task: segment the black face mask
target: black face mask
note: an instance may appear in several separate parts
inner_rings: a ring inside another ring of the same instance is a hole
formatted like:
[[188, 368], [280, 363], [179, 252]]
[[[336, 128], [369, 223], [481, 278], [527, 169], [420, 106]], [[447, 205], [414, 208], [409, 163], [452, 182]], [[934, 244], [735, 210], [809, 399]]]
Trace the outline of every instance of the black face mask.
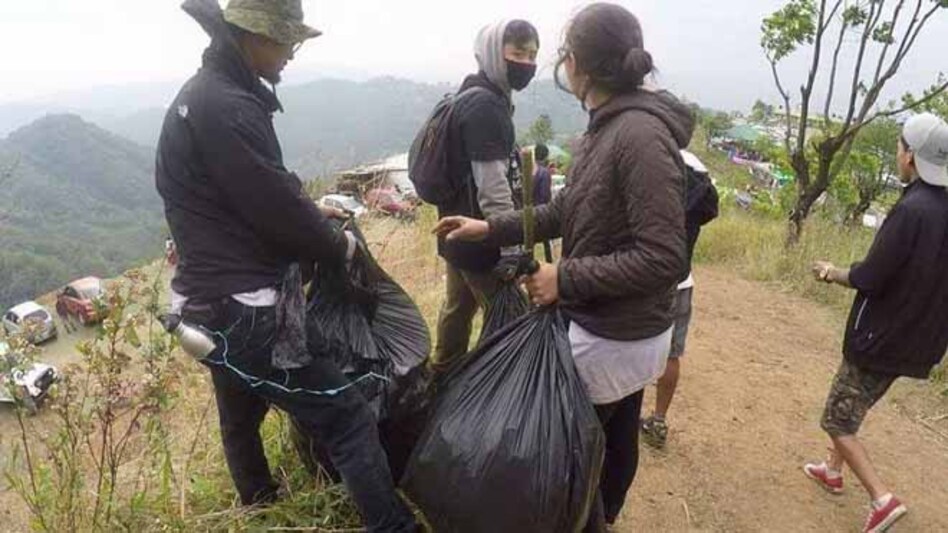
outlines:
[[507, 67], [507, 74], [509, 85], [513, 90], [520, 91], [526, 88], [534, 77], [537, 69], [536, 64], [521, 63], [509, 60], [505, 60]]

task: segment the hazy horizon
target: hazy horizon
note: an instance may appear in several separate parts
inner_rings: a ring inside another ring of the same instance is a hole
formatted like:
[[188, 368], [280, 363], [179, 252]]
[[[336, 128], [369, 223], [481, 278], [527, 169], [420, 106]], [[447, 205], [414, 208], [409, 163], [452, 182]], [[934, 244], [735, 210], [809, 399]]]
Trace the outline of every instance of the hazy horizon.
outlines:
[[[4, 21], [0, 44], [6, 50], [23, 50], [18, 54], [7, 54], [1, 62], [6, 81], [0, 88], [0, 105], [31, 103], [54, 105], [77, 95], [111, 89], [134, 88], [145, 91], [151, 85], [159, 89], [180, 84], [198, 68], [207, 37], [198, 25], [179, 8], [180, 1], [70, 0], [33, 0], [29, 2], [4, 2], [0, 7], [0, 20]], [[584, 2], [524, 0], [512, 8], [500, 0], [450, 4], [433, 0], [333, 2], [303, 0], [307, 22], [324, 31], [325, 35], [307, 44], [286, 71], [285, 84], [295, 84], [324, 76], [358, 81], [389, 75], [421, 82], [458, 83], [463, 75], [475, 69], [472, 46], [478, 28], [498, 18], [524, 18], [536, 24], [541, 34], [540, 77], [549, 78], [563, 27]], [[732, 0], [726, 3], [701, 0], [671, 3], [658, 0], [620, 1], [642, 20], [647, 48], [655, 57], [660, 84], [707, 107], [745, 111], [757, 99], [777, 104], [778, 96], [759, 43], [760, 20], [785, 2], [778, 0]], [[926, 30], [884, 99], [923, 89], [935, 80], [943, 61], [938, 35], [948, 34], [948, 17], [942, 16]], [[785, 68], [787, 82], [794, 87], [803, 71], [805, 57], [794, 57]]]

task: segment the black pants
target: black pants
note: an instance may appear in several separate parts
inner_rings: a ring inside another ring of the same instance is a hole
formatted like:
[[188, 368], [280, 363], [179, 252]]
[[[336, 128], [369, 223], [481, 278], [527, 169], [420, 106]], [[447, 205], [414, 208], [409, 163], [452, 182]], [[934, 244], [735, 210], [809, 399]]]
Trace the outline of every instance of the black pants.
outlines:
[[613, 524], [618, 517], [637, 472], [639, 456], [639, 424], [644, 394], [644, 389], [614, 403], [594, 406], [605, 433], [605, 453], [598, 493], [585, 529], [585, 533], [599, 533], [605, 531], [605, 524]]
[[[259, 430], [270, 404], [294, 416], [302, 429], [325, 445], [334, 466], [339, 472], [350, 494], [360, 511], [369, 532], [399, 532], [416, 531], [414, 517], [396, 493], [386, 457], [380, 444], [376, 421], [363, 397], [353, 388], [331, 395], [318, 395], [298, 390], [321, 391], [343, 387], [349, 382], [330, 360], [318, 357], [306, 368], [286, 371], [271, 366], [270, 359], [275, 332], [275, 313], [273, 307], [261, 308], [248, 307], [230, 299], [204, 307], [187, 305], [183, 314], [186, 320], [196, 322], [223, 334], [228, 342], [218, 341], [218, 347], [209, 359], [217, 403], [226, 460], [242, 502], [246, 505], [273, 500], [277, 486], [271, 475]], [[232, 369], [220, 366], [226, 356], [227, 363], [244, 373], [276, 384], [249, 382]]]

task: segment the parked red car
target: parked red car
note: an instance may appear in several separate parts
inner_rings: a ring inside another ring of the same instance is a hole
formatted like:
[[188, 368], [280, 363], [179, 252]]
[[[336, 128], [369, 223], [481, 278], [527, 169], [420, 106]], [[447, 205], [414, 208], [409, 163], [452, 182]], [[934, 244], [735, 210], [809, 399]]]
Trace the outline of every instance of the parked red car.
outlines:
[[376, 188], [365, 193], [364, 200], [367, 207], [372, 210], [380, 211], [386, 214], [398, 217], [410, 217], [414, 215], [415, 205], [407, 201], [394, 189]]
[[72, 282], [64, 287], [57, 296], [57, 307], [63, 306], [69, 315], [77, 319], [83, 326], [99, 322], [103, 317], [102, 309], [104, 304], [101, 300], [104, 295], [101, 279], [94, 277], [87, 277]]

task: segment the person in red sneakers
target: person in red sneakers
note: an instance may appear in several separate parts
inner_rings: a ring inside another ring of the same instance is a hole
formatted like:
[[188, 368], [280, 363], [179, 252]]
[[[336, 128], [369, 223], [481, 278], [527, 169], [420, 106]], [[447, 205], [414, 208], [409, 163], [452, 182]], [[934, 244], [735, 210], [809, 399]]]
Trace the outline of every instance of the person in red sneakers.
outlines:
[[829, 457], [825, 462], [804, 465], [804, 473], [833, 495], [843, 492], [842, 465], [848, 465], [870, 494], [871, 508], [863, 532], [874, 533], [885, 531], [908, 511], [906, 506], [890, 492], [874, 468], [864, 447], [856, 435], [869, 409], [883, 396], [898, 377], [927, 378], [932, 368], [939, 363], [948, 348], [948, 278], [948, 153], [948, 124], [927, 112], [913, 117], [905, 123], [897, 154], [900, 178], [905, 185], [904, 192], [879, 231], [865, 260], [844, 270], [826, 262], [817, 262], [812, 269], [819, 280], [856, 289], [857, 293], [845, 332], [844, 359], [833, 381], [820, 424], [833, 441]]

